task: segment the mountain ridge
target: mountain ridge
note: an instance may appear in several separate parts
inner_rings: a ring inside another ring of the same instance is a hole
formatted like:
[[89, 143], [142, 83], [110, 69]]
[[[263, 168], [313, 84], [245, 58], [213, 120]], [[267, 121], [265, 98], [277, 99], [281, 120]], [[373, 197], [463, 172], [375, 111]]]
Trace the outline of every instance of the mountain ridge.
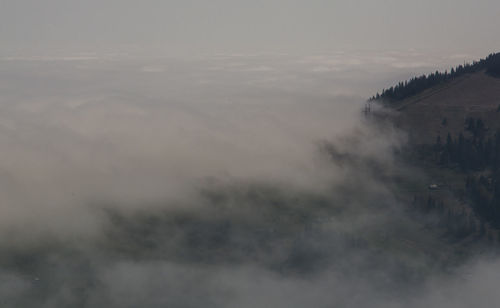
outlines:
[[455, 235], [468, 240], [479, 237], [486, 237], [495, 242], [500, 241], [500, 80], [486, 68], [461, 74], [405, 98], [396, 100], [375, 99], [375, 103], [380, 104], [390, 111], [384, 118], [388, 117], [395, 127], [407, 133], [408, 141], [406, 149], [402, 155], [404, 160], [409, 164], [420, 167], [428, 177], [428, 183], [421, 183], [418, 189], [412, 193], [415, 206], [427, 212], [431, 212], [438, 216]]
[[500, 104], [500, 80], [489, 75], [482, 71], [461, 76], [455, 79], [426, 90], [417, 95], [388, 105], [389, 108], [397, 111], [394, 120], [397, 127], [401, 128], [409, 133], [411, 142], [417, 144], [429, 144], [434, 142], [438, 136], [445, 137], [449, 133], [453, 136], [465, 130], [465, 122], [468, 117], [481, 118], [490, 129], [490, 134], [500, 128], [500, 113], [498, 112]]
[[500, 77], [500, 53], [493, 53], [481, 60], [468, 63], [451, 68], [450, 72], [447, 71], [443, 72], [436, 71], [432, 73], [414, 77], [408, 80], [399, 82], [398, 84], [387, 89], [383, 89], [381, 93], [378, 93], [369, 99], [371, 101], [377, 101], [396, 102], [417, 95], [426, 90], [439, 85], [453, 80], [467, 74], [483, 71], [489, 75], [495, 77]]

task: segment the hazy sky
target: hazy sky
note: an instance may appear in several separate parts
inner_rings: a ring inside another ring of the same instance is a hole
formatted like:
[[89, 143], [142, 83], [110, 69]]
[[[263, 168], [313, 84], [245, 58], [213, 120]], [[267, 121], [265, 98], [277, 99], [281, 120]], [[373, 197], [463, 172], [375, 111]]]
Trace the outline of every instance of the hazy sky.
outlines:
[[417, 1], [395, 0], [254, 0], [250, 1], [230, 0], [84, 0], [0, 0], [0, 43], [3, 50], [47, 51], [53, 49], [87, 51], [135, 49], [140, 51], [173, 54], [196, 54], [226, 52], [262, 52], [317, 53], [351, 49], [395, 50], [418, 49], [449, 52], [478, 52], [482, 54], [500, 50], [500, 42], [495, 38], [500, 25], [500, 2], [496, 0], [421, 0]]

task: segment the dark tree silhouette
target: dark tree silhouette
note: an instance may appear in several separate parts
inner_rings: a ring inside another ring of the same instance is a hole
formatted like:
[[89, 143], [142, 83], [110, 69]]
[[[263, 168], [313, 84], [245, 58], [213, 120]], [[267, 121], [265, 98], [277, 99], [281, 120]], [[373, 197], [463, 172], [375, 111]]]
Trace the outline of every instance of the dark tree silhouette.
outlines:
[[382, 93], [378, 93], [369, 99], [372, 100], [382, 100], [390, 102], [402, 100], [420, 93], [425, 90], [463, 75], [480, 71], [485, 71], [489, 74], [495, 77], [500, 77], [500, 53], [491, 54], [486, 58], [476, 62], [463, 64], [451, 69], [450, 73], [437, 71], [428, 75], [422, 75], [411, 79], [404, 82], [400, 82], [396, 85], [382, 91]]

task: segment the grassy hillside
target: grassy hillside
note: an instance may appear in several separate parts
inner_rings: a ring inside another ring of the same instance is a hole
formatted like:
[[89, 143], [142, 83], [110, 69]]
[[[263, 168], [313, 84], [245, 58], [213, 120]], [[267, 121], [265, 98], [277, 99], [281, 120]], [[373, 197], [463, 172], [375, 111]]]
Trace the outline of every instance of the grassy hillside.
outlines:
[[[389, 114], [395, 126], [408, 133], [408, 150], [403, 154], [406, 161], [422, 168], [428, 176], [428, 183], [413, 193], [416, 206], [440, 215], [447, 225], [466, 238], [478, 236], [486, 236], [496, 241], [499, 239], [500, 221], [500, 79], [495, 76], [494, 66], [456, 76], [403, 99], [377, 100], [394, 112]], [[430, 185], [436, 185], [437, 189], [429, 189]]]
[[456, 137], [461, 131], [467, 134], [466, 127], [466, 119], [470, 117], [475, 118], [481, 118], [485, 123], [489, 134], [494, 133], [500, 126], [500, 79], [491, 76], [482, 71], [476, 73], [468, 74], [426, 90], [415, 96], [399, 101], [390, 103], [390, 107], [398, 111], [394, 119], [397, 126], [408, 132], [412, 143], [419, 144], [430, 144], [435, 142], [437, 137], [446, 138], [448, 133]]

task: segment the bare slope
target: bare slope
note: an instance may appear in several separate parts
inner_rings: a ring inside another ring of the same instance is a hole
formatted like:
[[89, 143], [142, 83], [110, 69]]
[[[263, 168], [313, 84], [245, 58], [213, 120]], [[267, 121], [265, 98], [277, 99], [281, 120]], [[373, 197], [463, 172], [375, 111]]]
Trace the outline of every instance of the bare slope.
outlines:
[[391, 103], [391, 107], [397, 110], [395, 121], [396, 125], [409, 133], [410, 141], [415, 144], [427, 144], [434, 143], [439, 134], [444, 140], [449, 132], [453, 137], [464, 130], [464, 122], [467, 117], [481, 118], [489, 128], [491, 133], [500, 127], [500, 114], [498, 110], [500, 103], [500, 78], [494, 78], [482, 72], [465, 75], [441, 85], [427, 90], [415, 96], [399, 102]]

